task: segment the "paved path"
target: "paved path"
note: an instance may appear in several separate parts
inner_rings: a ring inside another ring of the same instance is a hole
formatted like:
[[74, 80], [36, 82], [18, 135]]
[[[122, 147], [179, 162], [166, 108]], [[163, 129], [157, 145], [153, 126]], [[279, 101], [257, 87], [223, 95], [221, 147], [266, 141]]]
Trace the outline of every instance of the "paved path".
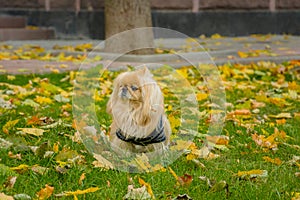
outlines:
[[[228, 38], [230, 37], [219, 38], [197, 38], [198, 44], [194, 40], [186, 39], [159, 39], [155, 40], [156, 46], [161, 49], [174, 50], [179, 54], [159, 54], [143, 56], [129, 55], [123, 56], [115, 60], [116, 54], [106, 53], [103, 52], [103, 41], [97, 40], [54, 40], [32, 41], [8, 41], [0, 43], [0, 47], [1, 53], [12, 52], [22, 46], [29, 44], [36, 47], [40, 47], [44, 48], [46, 52], [56, 55], [63, 52], [66, 56], [71, 55], [75, 56], [84, 54], [83, 52], [71, 51], [64, 49], [58, 49], [53, 47], [58, 46], [75, 46], [79, 44], [91, 43], [95, 49], [90, 55], [93, 57], [98, 55], [102, 57], [102, 61], [92, 62], [88, 62], [84, 67], [90, 67], [99, 64], [107, 65], [114, 59], [113, 65], [108, 65], [113, 69], [117, 69], [123, 66], [129, 65], [140, 65], [144, 63], [158, 63], [170, 65], [174, 67], [178, 67], [192, 63], [198, 62], [207, 63], [214, 63], [218, 65], [230, 62], [233, 63], [249, 63], [263, 60], [275, 62], [279, 63], [290, 60], [300, 60], [300, 36], [287, 36], [266, 35], [262, 36], [240, 37]], [[16, 74], [25, 73], [40, 73], [55, 72], [69, 70], [76, 70], [80, 68], [80, 62], [65, 61], [63, 62], [52, 61], [28, 60], [6, 60], [2, 58], [0, 53], [0, 73]], [[3, 45], [11, 45], [13, 49], [5, 49]], [[203, 46], [199, 47], [199, 42]]]

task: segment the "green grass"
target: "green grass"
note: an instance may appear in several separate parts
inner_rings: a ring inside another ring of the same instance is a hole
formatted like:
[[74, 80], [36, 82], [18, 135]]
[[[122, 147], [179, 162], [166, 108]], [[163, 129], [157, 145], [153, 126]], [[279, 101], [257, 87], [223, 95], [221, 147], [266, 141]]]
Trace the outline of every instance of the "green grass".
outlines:
[[[198, 159], [206, 168], [201, 167], [192, 161], [188, 161], [184, 155], [169, 166], [179, 177], [187, 173], [194, 178], [190, 185], [178, 186], [175, 179], [169, 170], [138, 174], [95, 168], [92, 163], [95, 159], [86, 149], [84, 145], [73, 141], [70, 137], [76, 132], [74, 128], [62, 125], [47, 130], [43, 136], [18, 135], [16, 128], [31, 127], [39, 127], [39, 125], [27, 125], [28, 120], [34, 116], [51, 118], [55, 121], [61, 120], [66, 124], [72, 124], [72, 108], [63, 109], [64, 103], [55, 102], [51, 104], [42, 105], [37, 109], [27, 105], [21, 105], [26, 98], [34, 100], [37, 94], [43, 96], [39, 91], [35, 91], [30, 95], [23, 97], [16, 91], [12, 94], [6, 91], [13, 90], [2, 84], [0, 88], [1, 97], [12, 102], [17, 107], [9, 110], [0, 107], [0, 138], [13, 142], [13, 146], [8, 149], [0, 148], [0, 192], [10, 195], [25, 193], [35, 199], [37, 193], [47, 184], [54, 187], [54, 195], [67, 191], [83, 190], [92, 187], [99, 187], [98, 192], [78, 195], [78, 199], [122, 199], [127, 192], [127, 188], [131, 177], [136, 187], [141, 187], [137, 179], [141, 178], [151, 185], [156, 199], [171, 199], [181, 194], [187, 194], [194, 199], [282, 199], [292, 199], [292, 192], [300, 192], [300, 178], [295, 176], [295, 173], [300, 171], [300, 167], [287, 164], [294, 154], [300, 156], [300, 149], [294, 145], [300, 145], [300, 119], [293, 115], [300, 112], [299, 89], [297, 89], [298, 99], [283, 98], [290, 104], [282, 107], [266, 100], [266, 106], [260, 109], [260, 113], [254, 114], [249, 118], [237, 118], [242, 124], [230, 120], [226, 121], [222, 134], [230, 137], [227, 151], [217, 150], [212, 151], [221, 156], [214, 159]], [[232, 103], [234, 107], [228, 109], [228, 111], [250, 107], [247, 101], [252, 100], [262, 92], [267, 93], [269, 98], [287, 92], [288, 88], [281, 88], [282, 92], [276, 92], [276, 88], [269, 83], [276, 81], [284, 76], [275, 73], [273, 69], [259, 68], [263, 72], [272, 72], [272, 74], [264, 77], [253, 74], [248, 75], [249, 79], [245, 78], [236, 78], [232, 75], [224, 72], [224, 66], [219, 67], [224, 80], [229, 81], [236, 81], [237, 85], [226, 88], [227, 102]], [[8, 80], [7, 75], [0, 75], [0, 83], [7, 83], [24, 87], [32, 81], [31, 89], [40, 89], [39, 80], [48, 79], [51, 84], [58, 86], [68, 92], [72, 92], [72, 86], [69, 81], [60, 82], [68, 73], [62, 74], [32, 75], [16, 75], [14, 80]], [[59, 152], [63, 149], [75, 150], [82, 157], [77, 163], [60, 164], [66, 169], [66, 173], [59, 173], [56, 169], [59, 164], [56, 157], [60, 152], [44, 159], [43, 154], [46, 150], [52, 151], [55, 144], [59, 144]], [[253, 133], [269, 136], [274, 133], [275, 128], [286, 133], [290, 137], [279, 142], [277, 150], [270, 150], [257, 145], [251, 137]], [[102, 128], [108, 130], [110, 118], [105, 112], [105, 105], [108, 98], [105, 93], [102, 100], [97, 103], [97, 114]], [[22, 164], [43, 166], [49, 169], [47, 173], [42, 175], [31, 170], [16, 173], [4, 168], [1, 164], [10, 167], [16, 167]], [[268, 170], [268, 178], [243, 179], [237, 176], [238, 171], [248, 171], [255, 169]], [[207, 183], [199, 179], [201, 175], [217, 182], [225, 180], [228, 185], [228, 193], [224, 188], [212, 193]], [[265, 119], [263, 115], [278, 114], [284, 112], [290, 112], [293, 118], [287, 119], [285, 124], [277, 124], [274, 118]], [[296, 73], [291, 73], [287, 71], [284, 75], [289, 82], [295, 81], [300, 88], [300, 82]], [[8, 134], [3, 131], [3, 127], [7, 122], [16, 119], [20, 119], [15, 127], [10, 128]], [[282, 162], [281, 166], [264, 161], [263, 156], [268, 156], [272, 158], [279, 158]], [[19, 176], [13, 188], [6, 187], [8, 176]], [[37, 156], [30, 150], [29, 146], [41, 147], [41, 144], [45, 146], [39, 150], [44, 152]], [[199, 75], [189, 75], [188, 78], [195, 86], [200, 79]], [[237, 87], [243, 83], [254, 86], [257, 88], [242, 90]], [[10, 151], [14, 154], [20, 153], [22, 157], [21, 161], [7, 156]], [[208, 126], [204, 119], [199, 122], [199, 130], [206, 130]], [[112, 81], [116, 74], [111, 72], [103, 77], [107, 80]], [[177, 100], [171, 97], [166, 96], [166, 102], [176, 104]], [[228, 65], [228, 69], [243, 71], [241, 67]], [[83, 172], [87, 175], [80, 186], [78, 181]], [[195, 142], [199, 148], [203, 138], [195, 138]], [[247, 66], [247, 68], [258, 70], [256, 66]], [[63, 111], [69, 112], [70, 116], [62, 115]], [[266, 85], [258, 84], [256, 80], [263, 81]], [[60, 198], [72, 200], [73, 196]], [[249, 129], [242, 125], [254, 125]], [[52, 98], [55, 93], [46, 96]], [[56, 199], [53, 195], [48, 199]], [[260, 120], [260, 124], [253, 119]], [[204, 104], [204, 99], [200, 104]]]

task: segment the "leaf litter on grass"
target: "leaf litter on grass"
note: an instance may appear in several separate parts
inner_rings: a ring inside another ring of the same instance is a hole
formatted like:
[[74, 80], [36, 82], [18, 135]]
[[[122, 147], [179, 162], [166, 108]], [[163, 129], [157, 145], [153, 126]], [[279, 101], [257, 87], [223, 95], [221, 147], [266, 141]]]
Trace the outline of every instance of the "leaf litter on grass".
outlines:
[[[191, 162], [200, 164], [202, 170], [211, 170], [206, 165], [217, 161], [227, 154], [242, 146], [246, 153], [262, 154], [261, 160], [270, 165], [279, 166], [289, 166], [293, 168], [291, 172], [295, 179], [299, 176], [300, 159], [295, 155], [290, 159], [278, 153], [283, 148], [290, 148], [294, 150], [294, 154], [299, 154], [297, 147], [300, 138], [288, 128], [299, 121], [300, 77], [298, 73], [290, 71], [294, 66], [299, 65], [300, 61], [291, 61], [283, 64], [277, 64], [266, 62], [245, 65], [241, 64], [226, 64], [219, 67], [229, 101], [226, 122], [231, 123], [238, 129], [234, 134], [227, 126], [221, 136], [206, 135], [205, 128], [211, 121], [210, 117], [211, 107], [208, 96], [208, 90], [199, 83], [200, 77], [191, 72], [192, 68], [186, 67], [176, 70], [192, 83], [197, 95], [197, 99], [200, 103], [201, 117], [199, 124], [199, 130], [194, 141], [175, 140], [170, 148], [176, 150], [187, 149], [184, 158], [188, 164], [181, 164], [189, 166]], [[3, 149], [11, 150], [11, 154], [6, 153], [4, 163], [12, 170], [24, 177], [29, 170], [44, 177], [48, 170], [55, 169], [56, 173], [62, 174], [71, 173], [71, 168], [92, 166], [91, 170], [96, 170], [97, 168], [114, 169], [113, 163], [96, 155], [95, 159], [86, 160], [82, 149], [74, 148], [72, 144], [76, 141], [72, 118], [66, 114], [61, 115], [62, 112], [71, 112], [69, 101], [72, 94], [71, 88], [74, 78], [74, 72], [70, 72], [60, 77], [61, 82], [54, 82], [50, 78], [26, 76], [27, 82], [22, 84], [18, 84], [20, 77], [2, 76], [0, 87], [0, 113], [5, 115], [1, 124], [0, 143]], [[237, 170], [230, 175], [244, 181], [269, 178], [277, 175], [270, 171], [249, 166], [244, 170]], [[119, 72], [106, 72], [102, 78], [106, 83], [99, 86], [103, 89], [95, 97], [96, 103], [104, 106], [107, 100], [107, 95], [111, 92], [113, 80]], [[19, 152], [12, 149], [15, 144], [11, 137], [23, 137], [30, 147], [36, 150], [40, 148], [39, 164], [27, 163], [29, 158], [35, 154], [27, 151]], [[169, 102], [173, 101], [169, 92], [165, 90], [166, 108], [175, 138], [181, 123], [179, 115], [174, 106]], [[173, 185], [188, 187], [193, 187], [195, 172], [180, 172], [181, 176], [175, 174], [176, 169], [168, 168], [171, 176], [175, 178]], [[127, 192], [131, 195], [147, 192], [150, 199], [154, 197], [157, 185], [151, 185], [142, 179], [140, 181], [141, 188], [129, 188]], [[220, 178], [214, 185], [210, 184], [207, 195], [220, 192], [228, 189], [232, 183]], [[140, 157], [131, 162], [136, 164], [144, 171], [152, 171], [152, 168], [157, 167], [159, 173], [163, 166], [151, 166], [145, 157]], [[66, 192], [58, 191], [56, 196], [71, 196], [76, 197], [82, 194], [99, 191], [91, 187], [91, 189]], [[37, 195], [44, 199], [53, 195], [50, 183], [42, 189], [36, 187]], [[85, 184], [89, 174], [81, 172], [76, 178], [80, 182], [77, 186]], [[41, 160], [52, 158], [50, 166], [46, 166]], [[103, 122], [103, 127], [108, 134], [109, 121]], [[13, 188], [18, 182], [19, 178], [13, 179], [6, 179], [7, 181], [14, 180]], [[49, 140], [49, 144], [43, 146], [44, 137]], [[179, 193], [173, 191], [172, 196], [179, 198]], [[47, 157], [43, 156], [50, 151], [53, 156]], [[17, 158], [18, 153], [22, 153], [21, 160]], [[50, 109], [59, 111], [49, 114]], [[63, 137], [68, 143], [58, 140]], [[243, 141], [239, 137], [248, 138]], [[18, 136], [18, 131], [24, 132]], [[54, 132], [56, 138], [52, 140]], [[63, 87], [59, 84], [69, 85]], [[12, 162], [13, 159], [20, 160]], [[203, 146], [204, 143], [210, 146]]]

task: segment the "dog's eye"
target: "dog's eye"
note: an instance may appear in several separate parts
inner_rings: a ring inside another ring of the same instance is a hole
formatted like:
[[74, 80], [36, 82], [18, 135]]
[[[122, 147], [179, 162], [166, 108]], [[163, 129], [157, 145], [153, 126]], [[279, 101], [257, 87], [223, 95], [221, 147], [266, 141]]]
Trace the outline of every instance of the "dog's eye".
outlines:
[[134, 86], [131, 86], [131, 89], [134, 91], [138, 90], [138, 87]]

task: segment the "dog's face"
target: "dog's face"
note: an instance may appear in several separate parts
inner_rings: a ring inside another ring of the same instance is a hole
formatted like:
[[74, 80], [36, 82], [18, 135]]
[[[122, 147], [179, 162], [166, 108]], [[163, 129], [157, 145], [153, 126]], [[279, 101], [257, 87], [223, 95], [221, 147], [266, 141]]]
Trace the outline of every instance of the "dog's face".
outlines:
[[142, 89], [140, 78], [142, 77], [139, 77], [137, 72], [127, 72], [119, 77], [116, 82], [115, 90], [118, 90], [118, 97], [124, 101], [142, 101]]
[[146, 68], [139, 69], [135, 71], [127, 72], [122, 73], [115, 79], [113, 92], [108, 103], [107, 108], [107, 112], [111, 114], [115, 117], [119, 116], [119, 113], [132, 113], [133, 117], [138, 125], [147, 125], [151, 120], [151, 113], [155, 112], [160, 113], [154, 110], [159, 106], [157, 105], [163, 105], [163, 97], [161, 92], [156, 82], [152, 79], [152, 75], [149, 70], [145, 67]]

